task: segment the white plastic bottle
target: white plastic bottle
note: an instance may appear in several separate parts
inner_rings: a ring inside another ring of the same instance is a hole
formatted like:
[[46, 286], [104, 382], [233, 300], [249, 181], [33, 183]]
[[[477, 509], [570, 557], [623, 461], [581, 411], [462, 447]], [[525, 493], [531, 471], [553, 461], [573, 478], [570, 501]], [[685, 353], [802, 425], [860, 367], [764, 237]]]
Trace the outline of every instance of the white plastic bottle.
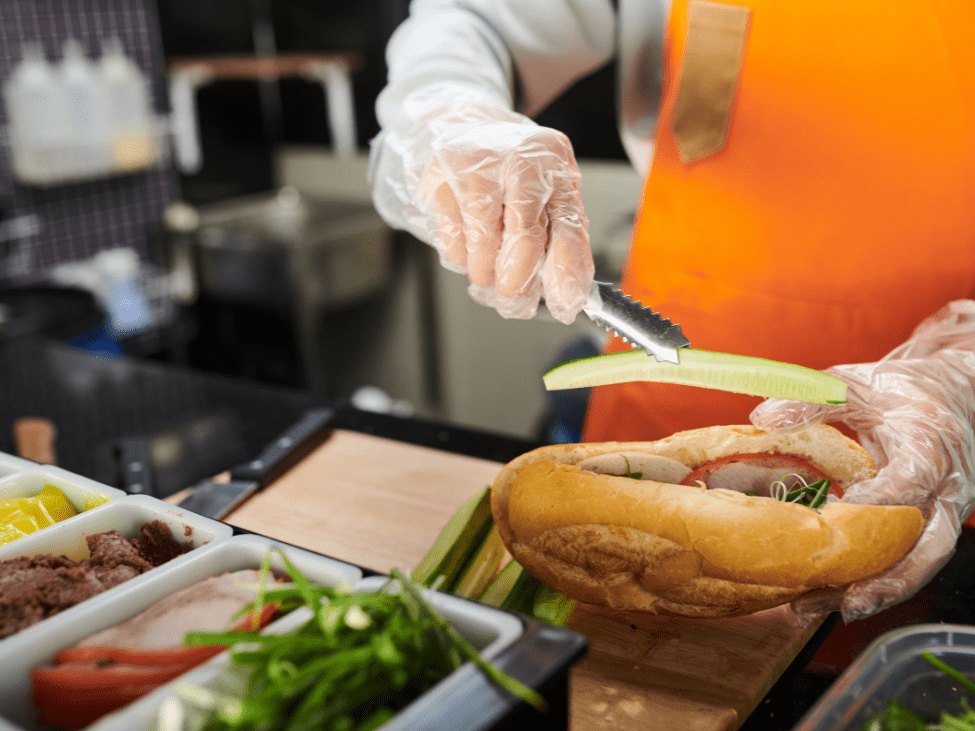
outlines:
[[4, 85], [3, 92], [8, 120], [14, 173], [19, 180], [31, 184], [42, 184], [62, 177], [67, 140], [64, 100], [54, 68], [47, 60], [40, 43], [25, 43], [22, 50], [23, 56]]
[[143, 168], [155, 162], [158, 156], [158, 149], [153, 128], [148, 81], [142, 72], [125, 53], [119, 38], [112, 37], [105, 40], [102, 45], [102, 55], [98, 66], [107, 93], [109, 113], [109, 143], [113, 166], [118, 170], [131, 170]]
[[111, 169], [108, 141], [109, 137], [108, 102], [106, 88], [93, 63], [86, 57], [80, 42], [75, 39], [69, 39], [64, 43], [62, 60], [59, 66], [59, 76], [66, 98], [68, 128], [71, 134], [71, 146], [74, 153], [68, 157], [74, 173], [72, 177], [83, 178], [104, 174]]

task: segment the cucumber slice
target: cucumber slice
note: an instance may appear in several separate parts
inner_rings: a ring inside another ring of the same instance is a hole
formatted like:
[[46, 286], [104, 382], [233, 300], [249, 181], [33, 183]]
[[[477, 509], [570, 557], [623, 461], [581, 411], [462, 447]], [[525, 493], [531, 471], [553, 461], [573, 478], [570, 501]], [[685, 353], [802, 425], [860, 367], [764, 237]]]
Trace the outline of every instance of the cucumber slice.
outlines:
[[479, 602], [527, 615], [556, 626], [564, 626], [571, 617], [578, 604], [575, 600], [537, 580], [512, 558], [478, 598]]
[[486, 487], [463, 504], [449, 520], [428, 552], [413, 571], [411, 575], [412, 580], [423, 586], [428, 587], [436, 585], [446, 591], [455, 583], [460, 573], [471, 557], [478, 551], [494, 526], [490, 503], [490, 487]]
[[578, 605], [578, 602], [546, 584], [540, 582], [533, 595], [533, 609], [532, 613], [535, 618], [555, 626], [563, 626], [568, 622]]
[[509, 608], [527, 614], [531, 614], [532, 608], [531, 604], [534, 591], [540, 582], [526, 572], [515, 560], [511, 559], [501, 570], [477, 599], [478, 601], [492, 606]]
[[[523, 613], [529, 616], [533, 616], [535, 591], [542, 583], [519, 565], [515, 578], [508, 593], [498, 605], [502, 609]], [[508, 566], [516, 562], [512, 559]]]
[[444, 590], [459, 596], [474, 599], [482, 593], [500, 569], [506, 550], [497, 527], [493, 526], [482, 543], [470, 557], [453, 585], [449, 587], [440, 587]]
[[845, 404], [847, 386], [843, 381], [820, 371], [800, 366], [760, 358], [685, 348], [678, 349], [679, 364], [659, 362], [641, 349], [607, 354], [563, 363], [544, 374], [543, 381], [548, 391], [636, 381], [667, 382], [759, 396], [828, 404]]

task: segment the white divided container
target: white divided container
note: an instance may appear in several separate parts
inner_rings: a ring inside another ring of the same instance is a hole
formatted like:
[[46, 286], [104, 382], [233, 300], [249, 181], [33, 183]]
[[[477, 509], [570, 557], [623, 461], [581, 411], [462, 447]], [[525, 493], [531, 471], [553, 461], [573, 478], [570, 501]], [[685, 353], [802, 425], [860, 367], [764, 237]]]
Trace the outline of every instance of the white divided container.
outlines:
[[[89, 510], [97, 510], [107, 497], [109, 501], [127, 496], [125, 492], [77, 475], [56, 467], [41, 466], [31, 463], [31, 467], [3, 476], [2, 471], [4, 462], [0, 462], [0, 500], [36, 496], [47, 484], [58, 488], [81, 514], [60, 522], [64, 524], [75, 520]], [[0, 544], [0, 559], [14, 555], [22, 555], [15, 549], [7, 550], [12, 546], [18, 546], [29, 537], [46, 534], [53, 526], [41, 530], [36, 533], [5, 544]]]
[[88, 556], [86, 536], [115, 529], [127, 538], [136, 538], [143, 523], [158, 520], [168, 525], [176, 541], [193, 543], [193, 550], [48, 618], [0, 641], [0, 720], [30, 727], [35, 715], [30, 703], [30, 669], [54, 655], [55, 651], [94, 632], [99, 622], [113, 624], [123, 618], [130, 607], [137, 605], [150, 591], [156, 574], [162, 580], [195, 554], [206, 550], [208, 545], [230, 537], [234, 530], [228, 525], [181, 510], [154, 498], [141, 496], [128, 496], [117, 499], [33, 534], [1, 546], [0, 560], [44, 554], [64, 555], [77, 560]]
[[[426, 590], [425, 595], [438, 610], [487, 658], [494, 657], [521, 637], [525, 626], [516, 616], [448, 594]], [[167, 684], [151, 694], [88, 727], [90, 731], [143, 731], [150, 728], [158, 715], [160, 706], [171, 692], [171, 684]], [[202, 685], [213, 684], [229, 662], [229, 653], [223, 653], [174, 681]], [[410, 713], [429, 714], [431, 706], [436, 706], [435, 696], [445, 683], [446, 679], [397, 715], [397, 725], [404, 724], [402, 728], [410, 728]], [[283, 617], [264, 630], [270, 633], [285, 634], [298, 628], [311, 618], [311, 610], [301, 608]], [[301, 572], [314, 583], [323, 583], [313, 570], [316, 562], [329, 560], [312, 554], [310, 563], [296, 561], [298, 550], [287, 547], [287, 554]], [[354, 582], [354, 590], [377, 591], [383, 587], [388, 579], [382, 576], [373, 576]], [[481, 672], [468, 663], [453, 673], [451, 680], [462, 683], [463, 677]], [[213, 555], [230, 547], [242, 537], [236, 537], [209, 552], [201, 561], [210, 561]], [[422, 711], [412, 711], [414, 707], [422, 707]]]
[[[171, 593], [218, 573], [259, 567], [270, 548], [279, 548], [312, 582], [332, 586], [348, 583], [364, 591], [378, 591], [388, 579], [382, 576], [363, 578], [361, 568], [258, 535], [234, 535], [232, 527], [147, 496], [133, 496], [55, 467], [50, 467], [0, 453], [0, 497], [34, 495], [48, 483], [60, 488], [78, 506], [92, 493], [109, 497], [110, 501], [34, 534], [0, 546], [0, 560], [26, 555], [63, 554], [78, 560], [88, 555], [85, 536], [115, 529], [130, 539], [136, 537], [143, 523], [159, 520], [170, 526], [176, 541], [191, 541], [194, 549], [148, 572], [0, 641], [0, 731], [39, 731], [36, 711], [31, 704], [30, 670], [49, 662], [58, 651], [96, 632], [132, 617]], [[515, 615], [440, 592], [426, 592], [433, 603], [471, 643], [503, 668], [518, 670], [535, 687], [551, 678], [568, 693], [568, 667], [585, 653], [584, 638], [570, 631], [520, 619]], [[514, 708], [517, 702], [468, 663], [409, 705], [383, 728], [392, 731], [438, 731], [444, 728], [487, 728]], [[168, 685], [90, 726], [101, 731], [138, 731], [149, 728], [170, 691]], [[212, 683], [229, 661], [229, 653], [222, 653], [179, 679], [201, 684]], [[273, 623], [264, 631], [282, 633], [294, 630], [311, 615], [301, 608]], [[562, 728], [569, 721], [563, 712], [543, 728]], [[272, 553], [272, 566], [285, 568], [278, 554]]]
[[26, 459], [0, 452], [0, 479], [19, 472], [32, 468], [37, 467], [37, 463]]
[[86, 540], [87, 536], [115, 529], [128, 538], [136, 538], [143, 523], [159, 520], [169, 526], [175, 540], [181, 543], [191, 542], [195, 549], [220, 537], [229, 537], [234, 530], [228, 525], [193, 513], [148, 496], [131, 496], [125, 495], [38, 532], [0, 546], [0, 560], [21, 556], [45, 554], [64, 555], [74, 560], [85, 558], [89, 555]]
[[[0, 667], [5, 668], [0, 683], [0, 719], [14, 724], [15, 729], [37, 729], [37, 715], [30, 701], [30, 670], [49, 661], [60, 650], [94, 633], [128, 619], [176, 591], [218, 574], [252, 568], [257, 570], [270, 548], [279, 547], [305, 576], [315, 583], [332, 586], [355, 583], [362, 575], [362, 569], [259, 536], [243, 535], [230, 537], [220, 536], [206, 548], [185, 555], [118, 587], [0, 642]], [[105, 719], [122, 719], [113, 728], [135, 729], [152, 717], [140, 701]], [[280, 556], [273, 554], [272, 566], [284, 569]]]
[[131, 609], [145, 601], [145, 606], [170, 592], [173, 585], [166, 578], [182, 572], [182, 565], [233, 534], [230, 526], [179, 509], [155, 498], [143, 496], [126, 496], [3, 546], [0, 559], [43, 554], [65, 555], [76, 560], [88, 556], [86, 536], [115, 529], [128, 538], [136, 538], [143, 523], [158, 520], [168, 525], [177, 541], [193, 543], [192, 551], [44, 620], [0, 641], [0, 718], [31, 729], [35, 715], [29, 702], [30, 692], [29, 671], [49, 658], [58, 650], [104, 627], [114, 624], [139, 611]]

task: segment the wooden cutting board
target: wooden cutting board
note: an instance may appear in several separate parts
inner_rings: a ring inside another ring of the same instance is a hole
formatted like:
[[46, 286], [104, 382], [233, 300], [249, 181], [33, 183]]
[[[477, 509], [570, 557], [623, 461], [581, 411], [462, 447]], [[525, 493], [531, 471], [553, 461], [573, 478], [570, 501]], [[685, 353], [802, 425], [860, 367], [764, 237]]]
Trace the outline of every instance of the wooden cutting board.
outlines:
[[[692, 620], [603, 611], [585, 607], [578, 610], [568, 626], [586, 636], [590, 645], [586, 658], [573, 668], [570, 677], [570, 720], [572, 731], [667, 729], [671, 731], [723, 731], [738, 728], [818, 627], [818, 623], [801, 625], [787, 609], [771, 610], [742, 618], [715, 620]], [[453, 512], [469, 497], [493, 482], [501, 464], [338, 429], [331, 438], [275, 483], [227, 517], [228, 523], [385, 573], [395, 566], [409, 572], [421, 559]]]

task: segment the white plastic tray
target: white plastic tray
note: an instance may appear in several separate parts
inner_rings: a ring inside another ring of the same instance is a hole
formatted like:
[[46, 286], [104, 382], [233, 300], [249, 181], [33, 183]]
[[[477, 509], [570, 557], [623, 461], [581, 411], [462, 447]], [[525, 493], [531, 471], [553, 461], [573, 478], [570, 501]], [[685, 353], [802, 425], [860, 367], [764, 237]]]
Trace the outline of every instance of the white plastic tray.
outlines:
[[0, 546], [0, 560], [18, 556], [46, 554], [64, 555], [76, 561], [89, 556], [86, 539], [88, 535], [116, 529], [129, 539], [137, 537], [142, 523], [158, 520], [170, 526], [174, 539], [180, 542], [190, 542], [197, 548], [220, 537], [230, 537], [233, 528], [218, 521], [211, 520], [147, 496], [125, 496], [84, 512], [50, 527]]
[[85, 536], [117, 528], [125, 537], [134, 538], [144, 522], [159, 520], [169, 524], [177, 541], [192, 541], [195, 547], [188, 553], [44, 620], [0, 641], [0, 717], [31, 728], [34, 714], [29, 702], [29, 670], [47, 660], [58, 650], [100, 629], [116, 623], [139, 611], [131, 609], [146, 602], [145, 606], [169, 593], [183, 571], [183, 563], [190, 564], [210, 546], [231, 536], [233, 530], [227, 525], [176, 509], [161, 501], [141, 496], [131, 496], [118, 499], [39, 532], [5, 545], [0, 559], [49, 553], [79, 559], [87, 555]]
[[[55, 467], [39, 466], [34, 463], [21, 460], [24, 464], [22, 469], [15, 469], [19, 466], [14, 462], [3, 462], [7, 455], [0, 453], [0, 500], [34, 496], [40, 492], [47, 484], [60, 489], [78, 512], [87, 512], [86, 508], [94, 503], [106, 498], [110, 501], [127, 495], [122, 491], [96, 482]], [[27, 537], [5, 544], [0, 544], [0, 558], [12, 555], [21, 555], [16, 551], [9, 555], [6, 547], [23, 541]], [[88, 509], [94, 510], [102, 506], [96, 506]], [[10, 468], [9, 472], [4, 471], [5, 466]], [[77, 516], [66, 520], [75, 520]], [[42, 532], [50, 529], [45, 527]]]
[[24, 471], [32, 467], [36, 467], [37, 463], [15, 456], [0, 452], [0, 479], [10, 474]]

